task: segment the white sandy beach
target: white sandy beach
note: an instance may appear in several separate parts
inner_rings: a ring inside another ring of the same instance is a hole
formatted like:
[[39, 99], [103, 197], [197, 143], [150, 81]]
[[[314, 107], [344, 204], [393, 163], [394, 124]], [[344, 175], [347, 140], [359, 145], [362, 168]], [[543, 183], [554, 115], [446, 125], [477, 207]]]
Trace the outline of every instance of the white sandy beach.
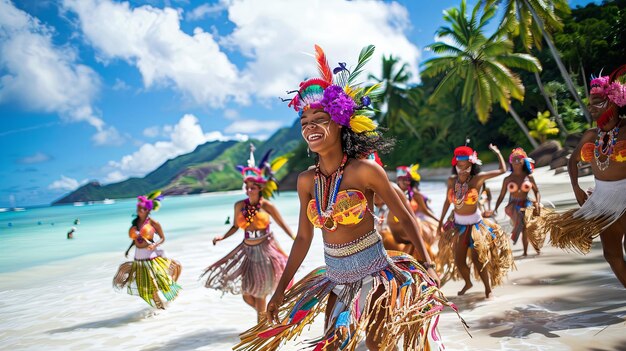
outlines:
[[[239, 341], [237, 335], [252, 325], [256, 317], [255, 312], [244, 303], [240, 296], [224, 295], [204, 288], [197, 279], [203, 268], [219, 258], [240, 242], [241, 236], [236, 236], [213, 248], [209, 240], [215, 233], [207, 228], [193, 234], [168, 241], [165, 246], [167, 253], [182, 262], [184, 266], [180, 281], [184, 290], [166, 311], [155, 311], [137, 297], [112, 291], [111, 280], [118, 265], [124, 261], [122, 247], [116, 252], [104, 252], [0, 274], [0, 349], [15, 350], [124, 350], [227, 350]], [[462, 316], [470, 326], [471, 337], [467, 335], [454, 313], [447, 311], [441, 319], [440, 330], [448, 350], [625, 350], [626, 291], [617, 280], [604, 260], [599, 242], [587, 257], [547, 247], [540, 256], [521, 259], [521, 242], [515, 248], [517, 270], [510, 274], [505, 285], [494, 289], [496, 297], [493, 301], [485, 301], [480, 280], [464, 297], [456, 297], [462, 282], [450, 282], [442, 288], [445, 294], [460, 307]], [[553, 176], [541, 168], [536, 172], [544, 199], [559, 205], [572, 205], [572, 194], [565, 175]], [[323, 263], [321, 236], [317, 236], [298, 277]], [[280, 206], [295, 203], [295, 194], [287, 194], [275, 202]], [[296, 228], [296, 212], [289, 210], [285, 215], [288, 224]], [[276, 236], [287, 251], [291, 242], [281, 231]], [[316, 323], [308, 335], [318, 336], [322, 324]], [[289, 344], [283, 350], [298, 350], [302, 345]], [[584, 189], [592, 183], [592, 178], [581, 179]], [[440, 186], [436, 193], [427, 193], [432, 197], [443, 197]], [[500, 182], [491, 182], [496, 198]]]

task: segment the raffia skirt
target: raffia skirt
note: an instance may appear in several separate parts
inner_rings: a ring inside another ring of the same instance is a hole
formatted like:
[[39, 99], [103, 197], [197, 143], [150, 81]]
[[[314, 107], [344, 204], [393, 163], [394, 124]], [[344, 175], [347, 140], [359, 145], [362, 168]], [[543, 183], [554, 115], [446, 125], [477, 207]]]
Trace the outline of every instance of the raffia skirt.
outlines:
[[113, 286], [120, 290], [126, 288], [128, 294], [140, 296], [144, 300], [153, 307], [164, 308], [163, 300], [171, 301], [176, 298], [181, 288], [176, 282], [176, 280], [180, 274], [182, 267], [179, 262], [166, 257], [164, 251], [160, 250], [150, 250], [146, 248], [136, 248], [135, 251], [134, 261], [126, 262], [120, 266], [113, 280]]
[[[365, 333], [375, 333], [381, 337], [381, 350], [393, 350], [402, 339], [403, 350], [443, 350], [437, 327], [439, 315], [446, 305], [457, 311], [456, 306], [449, 302], [420, 264], [408, 255], [395, 251], [385, 251], [380, 236], [375, 230], [352, 242], [341, 245], [325, 244], [325, 266], [315, 269], [286, 292], [283, 304], [279, 309], [280, 325], [273, 325], [264, 319], [256, 326], [241, 334], [241, 342], [232, 349], [241, 351], [264, 350], [277, 350], [283, 343], [300, 335], [305, 327], [311, 324], [319, 314], [324, 314], [330, 294], [338, 295], [323, 335], [313, 340], [304, 341], [305, 349], [321, 350], [328, 345], [351, 351], [355, 349]], [[379, 325], [369, 323], [380, 313], [384, 314], [384, 322]]]
[[511, 199], [505, 209], [506, 214], [510, 217], [512, 229], [511, 239], [513, 240], [513, 244], [516, 244], [522, 232], [525, 231], [529, 242], [538, 253], [541, 249], [545, 242], [547, 232], [546, 223], [547, 219], [553, 211], [545, 208], [541, 208], [541, 215], [537, 215], [536, 211], [534, 207], [534, 202], [529, 200], [521, 200]]
[[[457, 245], [462, 245], [477, 252], [479, 261], [488, 272], [491, 286], [495, 287], [502, 284], [509, 271], [515, 268], [510, 242], [508, 238], [499, 225], [482, 218], [478, 211], [474, 214], [466, 216], [454, 214], [445, 225], [445, 230], [439, 241], [439, 252], [435, 260], [442, 284], [451, 279], [458, 280], [462, 278], [455, 265], [455, 254]], [[480, 278], [479, 269], [473, 269], [476, 279]], [[471, 267], [472, 263], [471, 255], [467, 255], [468, 266]]]
[[593, 239], [623, 216], [626, 211], [626, 179], [615, 181], [603, 181], [595, 179], [596, 186], [594, 191], [580, 208], [569, 210], [559, 214], [553, 212], [547, 219], [545, 224], [550, 236], [550, 240], [553, 246], [564, 249], [576, 251], [585, 254], [590, 251]]
[[207, 276], [205, 287], [222, 291], [224, 293], [251, 295], [255, 297], [264, 297], [273, 293], [284, 270], [288, 257], [275, 241], [273, 235], [269, 233], [262, 237], [254, 239], [261, 242], [251, 246], [244, 241], [224, 257], [205, 269], [201, 277]]

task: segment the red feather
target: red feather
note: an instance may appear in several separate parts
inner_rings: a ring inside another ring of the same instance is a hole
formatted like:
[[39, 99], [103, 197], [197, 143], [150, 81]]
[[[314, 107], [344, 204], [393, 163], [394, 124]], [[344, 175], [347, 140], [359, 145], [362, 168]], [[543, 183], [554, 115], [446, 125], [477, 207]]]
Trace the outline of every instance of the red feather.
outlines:
[[623, 65], [619, 67], [610, 74], [610, 82], [613, 82], [619, 79], [621, 76], [626, 75], [626, 65]]
[[324, 81], [328, 82], [329, 85], [333, 83], [333, 76], [332, 71], [329, 65], [325, 54], [322, 48], [315, 44], [316, 55], [316, 59], [318, 64], [318, 69], [320, 73], [321, 77]]

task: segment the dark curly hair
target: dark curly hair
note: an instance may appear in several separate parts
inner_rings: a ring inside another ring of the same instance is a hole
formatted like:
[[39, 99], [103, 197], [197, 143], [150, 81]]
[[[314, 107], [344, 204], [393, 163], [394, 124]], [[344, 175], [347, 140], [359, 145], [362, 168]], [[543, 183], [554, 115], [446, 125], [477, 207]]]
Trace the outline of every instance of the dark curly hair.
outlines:
[[[480, 165], [474, 164], [472, 164], [470, 172], [471, 177], [472, 176], [474, 176], [480, 173], [481, 172], [481, 168]], [[452, 174], [457, 175], [458, 175], [457, 171], [455, 166], [452, 166]]]
[[342, 148], [349, 158], [358, 159], [367, 157], [370, 154], [376, 151], [383, 154], [390, 152], [395, 144], [395, 140], [390, 138], [384, 138], [380, 130], [370, 132], [356, 133], [349, 128], [341, 128], [341, 138]]

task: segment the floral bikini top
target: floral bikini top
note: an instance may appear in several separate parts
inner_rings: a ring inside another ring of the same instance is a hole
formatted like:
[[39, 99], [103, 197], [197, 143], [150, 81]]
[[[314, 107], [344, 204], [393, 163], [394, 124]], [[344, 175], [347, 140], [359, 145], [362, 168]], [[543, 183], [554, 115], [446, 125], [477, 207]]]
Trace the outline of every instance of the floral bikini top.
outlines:
[[145, 240], [148, 241], [152, 241], [154, 237], [154, 234], [156, 231], [152, 225], [150, 220], [146, 220], [146, 221], [139, 231], [136, 226], [132, 226], [129, 231], [129, 237], [133, 240], [135, 240], [141, 243]]
[[[332, 219], [338, 224], [345, 225], [354, 225], [359, 223], [363, 219], [365, 214], [368, 210], [366, 197], [361, 191], [353, 189], [347, 189], [349, 190], [338, 191], [336, 201], [333, 207]], [[317, 212], [317, 204], [315, 198], [309, 201], [307, 208], [307, 216], [311, 223], [317, 228], [321, 228], [324, 226], [323, 219]]]
[[245, 230], [254, 222], [256, 228], [260, 229], [260, 230], [269, 228], [270, 222], [270, 217], [268, 213], [259, 211], [255, 213], [254, 218], [252, 222], [248, 222], [242, 212], [239, 212], [236, 217], [235, 222], [238, 228]]
[[[609, 156], [611, 161], [620, 162], [626, 162], [626, 140], [621, 140], [615, 143], [613, 152]], [[586, 142], [582, 147], [580, 156], [582, 161], [587, 163], [591, 162], [594, 158], [595, 144], [590, 142]]]
[[[465, 205], [473, 205], [477, 203], [479, 198], [479, 194], [476, 188], [470, 188], [465, 195], [464, 199], [463, 200]], [[454, 189], [449, 189], [448, 194], [448, 199], [450, 203], [460, 203], [460, 201], [457, 201]]]
[[511, 193], [516, 193], [520, 188], [522, 192], [527, 193], [532, 189], [532, 184], [527, 176], [526, 176], [521, 185], [521, 187], [516, 183], [512, 181], [511, 181], [507, 184], [507, 188], [510, 194]]

